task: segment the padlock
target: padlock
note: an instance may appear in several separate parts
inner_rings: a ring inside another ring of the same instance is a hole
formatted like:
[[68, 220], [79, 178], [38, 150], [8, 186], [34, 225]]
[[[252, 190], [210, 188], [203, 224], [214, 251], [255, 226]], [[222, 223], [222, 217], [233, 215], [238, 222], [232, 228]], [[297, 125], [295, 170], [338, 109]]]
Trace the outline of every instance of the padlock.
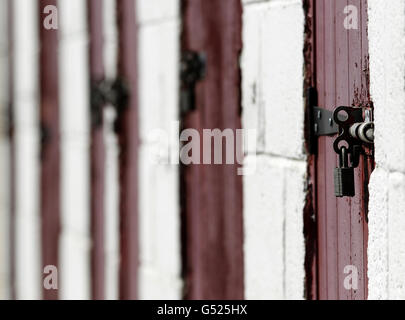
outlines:
[[335, 197], [353, 197], [355, 194], [354, 171], [354, 167], [349, 167], [348, 158], [348, 149], [345, 147], [341, 147], [339, 155], [339, 167], [334, 170], [334, 175]]

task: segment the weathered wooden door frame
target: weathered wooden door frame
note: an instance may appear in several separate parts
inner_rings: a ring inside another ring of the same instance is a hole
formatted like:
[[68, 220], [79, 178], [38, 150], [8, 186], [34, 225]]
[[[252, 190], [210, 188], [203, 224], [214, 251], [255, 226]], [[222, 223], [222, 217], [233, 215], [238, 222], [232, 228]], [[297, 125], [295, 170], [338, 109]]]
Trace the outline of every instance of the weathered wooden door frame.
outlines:
[[120, 218], [120, 273], [119, 277], [120, 299], [129, 300], [137, 299], [138, 295], [138, 267], [139, 261], [138, 234], [138, 155], [139, 147], [138, 96], [137, 91], [138, 81], [137, 77], [138, 73], [138, 47], [137, 43], [138, 31], [138, 27], [136, 21], [136, 8], [135, 1], [131, 0], [117, 0], [117, 6], [118, 16], [117, 16], [119, 36], [119, 47], [118, 76], [126, 85], [129, 93], [129, 97], [125, 107], [117, 110], [117, 119], [115, 128], [118, 135], [118, 139], [120, 151], [119, 158], [120, 206], [119, 204]]
[[[104, 205], [105, 189], [105, 149], [103, 133], [103, 102], [96, 102], [91, 99], [90, 104], [90, 177], [90, 206], [91, 228], [92, 247], [91, 252], [91, 298], [97, 300], [102, 300], [105, 296], [105, 248], [104, 243], [105, 209]], [[89, 59], [90, 89], [94, 90], [93, 86], [105, 80], [103, 55], [104, 47], [103, 22], [103, 1], [97, 0], [87, 0], [89, 24]], [[91, 94], [94, 94], [92, 90]]]
[[[38, 13], [41, 18], [39, 19], [40, 49], [40, 113], [41, 147], [41, 177], [40, 181], [41, 187], [40, 197], [41, 217], [42, 264], [42, 268], [48, 265], [58, 266], [59, 259], [58, 258], [60, 227], [60, 154], [59, 82], [58, 79], [58, 31], [54, 29], [45, 29], [43, 25], [44, 8], [49, 5], [57, 6], [56, 0], [39, 0]], [[58, 298], [58, 290], [48, 290], [43, 287], [43, 298], [47, 300]]]
[[[238, 165], [191, 165], [182, 165], [181, 172], [183, 271], [185, 282], [185, 299], [242, 299], [244, 295], [242, 201], [242, 177], [237, 175]], [[193, 128], [198, 130], [201, 137], [203, 129], [241, 129], [240, 110], [240, 80], [239, 57], [241, 49], [241, 27], [242, 9], [240, 0], [208, 1], [204, 0], [182, 0], [182, 9], [183, 29], [182, 36], [182, 51], [203, 52], [206, 57], [206, 76], [196, 87], [196, 109], [182, 116], [182, 129]]]
[[[372, 149], [366, 147], [365, 154], [361, 157], [360, 166], [355, 170], [356, 196], [352, 198], [335, 199], [333, 192], [333, 169], [337, 163], [337, 156], [333, 151], [331, 145], [333, 138], [321, 136], [316, 143], [318, 154], [309, 156], [309, 191], [305, 213], [306, 253], [307, 297], [311, 299], [367, 299], [367, 245], [368, 231], [367, 224], [368, 180], [374, 165]], [[315, 87], [318, 93], [317, 101], [307, 101], [307, 112], [311, 104], [315, 103], [330, 110], [341, 105], [350, 105], [372, 109], [369, 91], [367, 20], [367, 0], [337, 1], [328, 4], [323, 0], [303, 0], [307, 19], [305, 48], [306, 74], [305, 88]], [[344, 265], [355, 265], [359, 270], [359, 290], [347, 290], [344, 286]], [[344, 29], [345, 7], [350, 4], [355, 5], [359, 13], [358, 30]], [[313, 146], [309, 145], [309, 151], [314, 150]], [[311, 129], [307, 126], [307, 132]]]

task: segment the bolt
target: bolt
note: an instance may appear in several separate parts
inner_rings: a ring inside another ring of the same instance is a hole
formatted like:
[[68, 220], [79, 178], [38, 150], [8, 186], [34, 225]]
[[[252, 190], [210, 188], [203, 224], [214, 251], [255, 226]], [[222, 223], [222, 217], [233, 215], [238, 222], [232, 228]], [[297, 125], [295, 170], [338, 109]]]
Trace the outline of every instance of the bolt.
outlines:
[[374, 128], [369, 128], [365, 133], [365, 135], [370, 142], [373, 142], [374, 140]]

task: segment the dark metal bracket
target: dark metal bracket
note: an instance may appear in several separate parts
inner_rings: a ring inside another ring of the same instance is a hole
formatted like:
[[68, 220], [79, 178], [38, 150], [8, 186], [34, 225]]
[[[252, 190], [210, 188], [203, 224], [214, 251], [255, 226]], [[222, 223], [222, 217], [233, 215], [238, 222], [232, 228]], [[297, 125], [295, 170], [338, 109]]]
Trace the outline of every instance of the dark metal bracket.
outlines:
[[318, 138], [322, 136], [337, 136], [333, 142], [333, 149], [339, 156], [339, 166], [334, 170], [335, 191], [336, 197], [354, 196], [355, 192], [354, 171], [359, 165], [361, 154], [365, 154], [368, 146], [374, 144], [374, 127], [372, 110], [366, 108], [350, 106], [342, 106], [336, 107], [333, 111], [322, 108], [318, 106], [317, 93], [315, 88], [309, 88], [307, 92], [307, 122], [308, 126], [307, 135], [309, 134], [309, 151], [313, 154], [317, 154]]
[[180, 104], [180, 109], [183, 114], [195, 110], [196, 106], [196, 95], [195, 91], [197, 82], [202, 80], [205, 76], [206, 72], [206, 57], [204, 53], [195, 52], [191, 51], [184, 51], [181, 58], [180, 69], [180, 79], [181, 83]]
[[[360, 155], [362, 151], [362, 146], [365, 142], [363, 141], [353, 133], [351, 129], [353, 125], [362, 123], [366, 124], [368, 123], [372, 124], [371, 120], [363, 118], [363, 108], [358, 107], [340, 106], [334, 110], [333, 114], [333, 118], [339, 128], [339, 135], [335, 140], [333, 144], [334, 151], [338, 154], [340, 154], [341, 146], [346, 146], [350, 157], [350, 166], [354, 168], [358, 167], [359, 163]], [[363, 122], [366, 120], [368, 122]]]
[[93, 81], [91, 84], [91, 117], [92, 125], [96, 127], [100, 126], [102, 123], [102, 112], [103, 108], [106, 104], [110, 104], [115, 107], [118, 114], [127, 107], [130, 93], [129, 89], [127, 85], [123, 79], [119, 78], [113, 80], [109, 80]]
[[315, 136], [325, 136], [334, 135], [339, 132], [339, 128], [334, 120], [333, 115], [333, 111], [328, 110], [320, 107], [314, 106], [312, 111], [313, 115], [312, 116], [314, 120], [313, 123], [313, 130]]

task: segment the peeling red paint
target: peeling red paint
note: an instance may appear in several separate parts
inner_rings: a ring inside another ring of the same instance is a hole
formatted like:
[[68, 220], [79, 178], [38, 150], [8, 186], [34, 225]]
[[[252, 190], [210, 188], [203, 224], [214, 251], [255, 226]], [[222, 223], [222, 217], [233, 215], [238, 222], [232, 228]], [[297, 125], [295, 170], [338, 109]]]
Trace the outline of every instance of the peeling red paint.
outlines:
[[[318, 137], [318, 154], [315, 161], [316, 165], [310, 174], [315, 178], [317, 222], [318, 229], [317, 236], [317, 283], [319, 299], [367, 299], [367, 249], [368, 229], [367, 224], [368, 180], [373, 164], [372, 156], [362, 155], [359, 167], [355, 170], [356, 194], [354, 198], [338, 198], [334, 197], [333, 176], [333, 171], [338, 162], [332, 147], [333, 137]], [[315, 27], [315, 82], [319, 97], [318, 106], [331, 110], [340, 105], [352, 105], [366, 107], [372, 107], [369, 91], [368, 58], [367, 20], [367, 0], [355, 0], [351, 3], [359, 8], [361, 27], [357, 30], [346, 30], [341, 24], [345, 18], [344, 11], [345, 3], [338, 1], [333, 2], [317, 0], [312, 0], [315, 7], [314, 23]], [[345, 277], [344, 266], [352, 265], [359, 269], [359, 277], [358, 290], [347, 290], [342, 283]]]
[[[40, 41], [41, 45], [39, 67], [40, 65], [40, 112], [41, 134], [41, 154], [40, 177], [41, 190], [40, 195], [42, 254], [42, 259], [41, 272], [46, 265], [53, 265], [58, 267], [60, 224], [60, 132], [59, 118], [58, 57], [58, 35], [57, 30], [48, 30], [44, 28], [42, 19], [39, 19]], [[48, 5], [56, 5], [56, 0], [39, 0], [39, 8], [38, 13], [40, 17], [43, 17], [44, 7]], [[43, 299], [58, 299], [58, 290], [47, 290], [43, 287]]]
[[[102, 115], [103, 105], [95, 107], [91, 105], [91, 125], [90, 158], [90, 200], [91, 222], [91, 236], [92, 240], [91, 255], [91, 293], [92, 299], [101, 300], [105, 298], [105, 269], [104, 256], [105, 252], [104, 241], [104, 197], [105, 177], [104, 173], [105, 167], [105, 150], [103, 134], [102, 119]], [[91, 82], [98, 82], [104, 79], [103, 47], [103, 21], [102, 2], [99, 0], [88, 0], [89, 30], [90, 34], [89, 51], [90, 78]]]
[[[305, 287], [305, 297], [310, 300], [317, 299], [317, 264], [316, 266], [317, 242], [316, 213], [316, 189], [315, 185], [316, 181], [315, 160], [316, 155], [311, 154], [312, 147], [309, 143], [313, 143], [310, 139], [310, 122], [308, 118], [305, 124], [307, 159], [307, 191], [303, 216], [304, 214], [304, 220], [305, 254], [305, 270], [306, 274]], [[303, 6], [306, 19], [305, 24], [304, 53], [304, 93], [308, 94], [308, 89], [315, 86], [314, 79], [315, 75], [314, 46], [314, 6], [312, 0], [303, 0]], [[304, 97], [307, 102], [306, 109], [306, 115], [310, 114], [310, 106], [308, 102], [309, 97]]]
[[[237, 175], [238, 165], [234, 165], [196, 165], [182, 166], [181, 173], [182, 217], [183, 269], [185, 281], [185, 297], [189, 299], [242, 299], [244, 295], [244, 286], [242, 205], [242, 177]], [[239, 56], [242, 46], [242, 6], [239, 0], [208, 1], [204, 0], [184, 0], [182, 8], [183, 25], [182, 50], [204, 52], [207, 58], [207, 71], [205, 79], [196, 86], [196, 110], [189, 112], [182, 120], [182, 128], [194, 128], [198, 130], [209, 129], [241, 128], [240, 110], [241, 105]]]
[[138, 126], [138, 121], [137, 66], [137, 38], [138, 30], [136, 22], [136, 17], [135, 2], [132, 0], [121, 0], [117, 2], [119, 41], [119, 51], [118, 76], [125, 81], [128, 87], [130, 94], [129, 100], [127, 106], [118, 110], [116, 126], [120, 150], [119, 159], [119, 173], [120, 193], [119, 197], [120, 227], [120, 266], [119, 295], [120, 299], [131, 300], [138, 298], [138, 266], [139, 262], [138, 251], [138, 158], [139, 137]]

